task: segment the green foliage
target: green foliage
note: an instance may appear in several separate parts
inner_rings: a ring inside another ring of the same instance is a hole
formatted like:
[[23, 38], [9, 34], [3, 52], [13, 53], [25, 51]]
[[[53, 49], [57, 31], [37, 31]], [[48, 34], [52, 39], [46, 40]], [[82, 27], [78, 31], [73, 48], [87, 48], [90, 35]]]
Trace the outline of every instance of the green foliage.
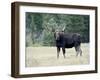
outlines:
[[43, 46], [50, 46], [54, 45], [54, 37], [52, 33], [50, 32], [45, 32], [45, 34], [43, 40]]
[[54, 35], [53, 31], [57, 29], [62, 30], [63, 27], [65, 27], [65, 32], [70, 33], [80, 33], [82, 36], [82, 42], [89, 42], [89, 15], [77, 15], [63, 14], [59, 14], [43, 13], [34, 13], [26, 12], [26, 46], [51, 46], [55, 45]]

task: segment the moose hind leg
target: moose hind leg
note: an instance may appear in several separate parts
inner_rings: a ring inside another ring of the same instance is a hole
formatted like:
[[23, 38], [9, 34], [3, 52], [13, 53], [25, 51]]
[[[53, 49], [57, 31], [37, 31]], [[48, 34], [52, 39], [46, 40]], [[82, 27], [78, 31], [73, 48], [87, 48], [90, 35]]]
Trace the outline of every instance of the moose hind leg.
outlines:
[[61, 47], [57, 47], [57, 58], [59, 58], [60, 48]]
[[64, 58], [66, 58], [65, 53], [65, 48], [62, 48]]
[[80, 52], [80, 46], [76, 46], [75, 49], [77, 54], [76, 55], [77, 57]]
[[80, 56], [82, 56], [82, 52], [81, 47], [79, 48], [80, 52]]

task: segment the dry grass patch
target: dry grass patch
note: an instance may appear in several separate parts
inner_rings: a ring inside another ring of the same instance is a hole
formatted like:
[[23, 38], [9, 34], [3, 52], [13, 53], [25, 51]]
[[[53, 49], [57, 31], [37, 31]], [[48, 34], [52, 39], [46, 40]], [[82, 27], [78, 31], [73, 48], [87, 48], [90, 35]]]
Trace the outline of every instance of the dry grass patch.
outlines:
[[74, 48], [66, 49], [66, 58], [64, 59], [62, 52], [61, 50], [59, 57], [60, 56], [58, 60], [57, 57], [56, 47], [26, 47], [26, 52], [25, 56], [26, 54], [25, 58], [26, 62], [26, 67], [37, 67], [41, 66], [39, 67], [44, 66], [57, 66], [72, 65], [78, 65], [89, 64], [89, 44], [83, 44], [81, 45], [83, 56], [80, 56], [76, 57], [76, 53]]

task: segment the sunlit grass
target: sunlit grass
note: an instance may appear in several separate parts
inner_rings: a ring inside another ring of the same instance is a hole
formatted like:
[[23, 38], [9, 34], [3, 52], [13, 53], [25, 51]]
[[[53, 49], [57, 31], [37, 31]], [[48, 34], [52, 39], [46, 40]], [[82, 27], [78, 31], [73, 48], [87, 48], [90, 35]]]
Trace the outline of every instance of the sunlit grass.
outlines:
[[26, 47], [26, 67], [30, 67], [41, 66], [57, 66], [72, 65], [78, 65], [89, 64], [89, 44], [87, 43], [83, 43], [85, 44], [81, 44], [82, 54], [82, 56], [78, 55], [79, 56], [76, 56], [76, 52], [74, 48], [66, 49], [66, 58], [64, 59], [62, 52], [61, 50], [60, 52], [59, 59], [57, 59], [57, 56], [56, 47]]

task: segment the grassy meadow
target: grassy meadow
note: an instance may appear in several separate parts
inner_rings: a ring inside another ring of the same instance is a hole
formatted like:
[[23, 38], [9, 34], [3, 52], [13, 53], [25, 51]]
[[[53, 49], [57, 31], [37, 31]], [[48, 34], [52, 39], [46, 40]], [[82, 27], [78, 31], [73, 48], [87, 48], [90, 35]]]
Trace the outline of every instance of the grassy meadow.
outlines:
[[77, 55], [79, 56], [76, 56], [76, 52], [74, 47], [69, 49], [66, 49], [66, 57], [64, 60], [63, 54], [61, 49], [59, 56], [59, 59], [57, 59], [57, 52], [56, 47], [43, 47], [45, 46], [41, 47], [26, 47], [25, 59], [26, 61], [25, 60], [26, 64], [25, 62], [26, 67], [40, 67], [44, 66], [42, 67], [49, 66], [58, 66], [73, 65], [80, 65], [89, 64], [89, 44], [87, 43], [83, 43], [82, 45], [81, 43], [82, 55], [83, 56]]

